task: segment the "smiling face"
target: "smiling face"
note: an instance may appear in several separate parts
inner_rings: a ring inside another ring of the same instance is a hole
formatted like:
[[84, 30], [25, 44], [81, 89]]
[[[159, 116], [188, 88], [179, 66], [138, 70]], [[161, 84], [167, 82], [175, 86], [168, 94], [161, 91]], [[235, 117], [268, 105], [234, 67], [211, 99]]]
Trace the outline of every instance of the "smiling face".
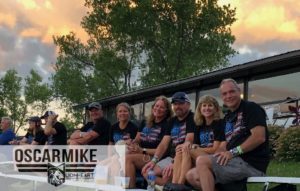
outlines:
[[212, 104], [214, 103], [204, 102], [206, 103], [202, 103], [200, 109], [200, 111], [202, 115], [205, 119], [213, 119], [215, 114], [217, 111], [216, 107]]
[[89, 111], [90, 119], [94, 122], [95, 122], [102, 117], [102, 110], [100, 109], [95, 108], [91, 108]]
[[161, 100], [156, 101], [156, 102], [153, 107], [152, 110], [153, 116], [158, 119], [161, 119], [165, 117], [167, 113], [166, 114], [167, 110], [167, 107], [164, 102], [164, 101], [160, 99]]
[[130, 117], [130, 113], [127, 107], [126, 107], [122, 105], [120, 105], [117, 109], [117, 117], [118, 121], [126, 122], [129, 121]]
[[190, 108], [190, 103], [186, 102], [175, 102], [172, 104], [173, 110], [176, 116], [180, 119], [182, 119], [187, 115]]
[[222, 100], [223, 100], [224, 104], [225, 105], [232, 111], [236, 110], [239, 106], [241, 101], [241, 92], [238, 86], [232, 82], [230, 81], [226, 81], [228, 82], [224, 82], [220, 87], [220, 91]]

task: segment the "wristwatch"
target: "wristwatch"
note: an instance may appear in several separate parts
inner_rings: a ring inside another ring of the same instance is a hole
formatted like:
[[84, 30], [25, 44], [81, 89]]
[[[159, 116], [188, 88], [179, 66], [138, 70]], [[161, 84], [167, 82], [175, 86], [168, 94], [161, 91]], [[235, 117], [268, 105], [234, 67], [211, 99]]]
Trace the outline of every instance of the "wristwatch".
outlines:
[[229, 150], [229, 152], [234, 156], [232, 157], [236, 157], [240, 155], [240, 154], [237, 148], [236, 147]]
[[147, 149], [145, 148], [143, 148], [142, 151], [143, 154], [147, 154]]

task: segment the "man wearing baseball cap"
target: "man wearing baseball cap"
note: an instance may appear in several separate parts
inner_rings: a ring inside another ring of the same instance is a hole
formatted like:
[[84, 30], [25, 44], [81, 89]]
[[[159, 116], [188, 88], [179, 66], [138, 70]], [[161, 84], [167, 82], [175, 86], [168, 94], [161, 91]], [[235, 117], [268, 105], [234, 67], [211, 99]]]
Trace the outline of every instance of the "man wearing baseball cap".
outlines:
[[103, 113], [101, 104], [97, 102], [93, 102], [88, 105], [87, 109], [89, 112], [90, 122], [89, 122], [83, 126], [80, 130], [76, 130], [70, 137], [69, 142], [69, 144], [76, 145], [86, 145], [84, 144], [93, 145], [108, 145], [109, 141], [109, 131], [111, 127], [111, 126], [110, 122], [103, 117]]
[[[142, 170], [143, 177], [147, 177], [148, 171], [153, 168], [157, 177], [155, 182], [159, 185], [164, 185], [171, 180], [173, 168], [173, 160], [176, 152], [182, 152], [183, 147], [189, 147], [193, 143], [194, 135], [195, 124], [193, 119], [194, 115], [190, 108], [190, 100], [187, 94], [183, 92], [176, 92], [172, 97], [171, 101], [173, 110], [176, 115], [170, 120], [164, 136], [162, 140], [156, 150], [152, 160], [145, 165]], [[168, 149], [171, 150], [167, 158], [162, 159]]]
[[47, 144], [50, 145], [66, 145], [67, 143], [67, 130], [64, 124], [61, 123], [57, 121], [57, 119], [58, 115], [53, 111], [46, 111], [42, 117], [41, 115], [41, 119], [44, 119], [46, 124], [44, 131], [45, 135], [49, 137], [48, 138]]

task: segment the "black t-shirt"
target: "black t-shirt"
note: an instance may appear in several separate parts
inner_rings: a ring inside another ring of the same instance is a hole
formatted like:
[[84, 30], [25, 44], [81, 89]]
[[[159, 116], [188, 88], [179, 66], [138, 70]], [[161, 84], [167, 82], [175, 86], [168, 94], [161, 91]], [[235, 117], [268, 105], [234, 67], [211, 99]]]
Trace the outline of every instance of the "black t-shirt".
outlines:
[[27, 143], [30, 144], [32, 143], [34, 137], [32, 133], [31, 132], [27, 132], [24, 137], [27, 139]]
[[44, 131], [40, 131], [36, 132], [35, 136], [33, 138], [34, 141], [38, 143], [40, 144], [38, 145], [45, 145], [46, 141], [47, 141], [47, 137], [44, 133]]
[[204, 124], [200, 126], [196, 126], [196, 128], [194, 136], [194, 143], [199, 145], [204, 148], [213, 146], [214, 141], [225, 141], [224, 128], [224, 122], [221, 120], [214, 120], [210, 125], [206, 125], [204, 120]]
[[110, 134], [110, 142], [116, 143], [117, 141], [122, 140], [134, 139], [137, 133], [138, 128], [137, 127], [133, 122], [129, 121], [124, 129], [121, 129], [119, 126], [119, 122], [116, 123], [112, 125], [111, 131]]
[[92, 130], [96, 132], [99, 136], [94, 139], [87, 144], [90, 145], [108, 145], [109, 143], [109, 133], [111, 126], [110, 122], [103, 118], [101, 118], [94, 124], [93, 122], [89, 122], [81, 128], [81, 131], [84, 132], [88, 132]]
[[165, 119], [158, 123], [156, 123], [154, 122], [152, 127], [147, 127], [146, 123], [147, 122], [143, 121], [139, 129], [141, 139], [140, 144], [141, 147], [144, 148], [154, 149], [157, 148], [157, 147], [161, 141], [165, 133], [168, 124], [167, 119]]
[[176, 146], [185, 142], [185, 140], [187, 133], [194, 133], [195, 129], [195, 125], [193, 117], [194, 117], [194, 113], [190, 111], [189, 111], [188, 115], [184, 119], [180, 121], [176, 116], [172, 118], [171, 119], [166, 130], [165, 135], [166, 136], [171, 136], [171, 140], [170, 155], [172, 157], [174, 157], [176, 152], [175, 153]]
[[56, 134], [55, 134], [48, 136], [48, 145], [67, 145], [67, 130], [65, 126], [63, 126], [65, 125], [59, 122], [56, 122], [53, 126], [53, 127], [56, 131]]
[[257, 126], [261, 126], [265, 127], [266, 133], [266, 141], [251, 151], [241, 155], [241, 158], [255, 168], [265, 173], [270, 159], [269, 156], [269, 147], [268, 132], [266, 122], [266, 115], [264, 110], [260, 106], [253, 102], [248, 102], [242, 100], [240, 106], [236, 111], [232, 112], [228, 112], [225, 117], [225, 133], [226, 141], [228, 142], [227, 147], [227, 151], [243, 143], [251, 134], [251, 129]]

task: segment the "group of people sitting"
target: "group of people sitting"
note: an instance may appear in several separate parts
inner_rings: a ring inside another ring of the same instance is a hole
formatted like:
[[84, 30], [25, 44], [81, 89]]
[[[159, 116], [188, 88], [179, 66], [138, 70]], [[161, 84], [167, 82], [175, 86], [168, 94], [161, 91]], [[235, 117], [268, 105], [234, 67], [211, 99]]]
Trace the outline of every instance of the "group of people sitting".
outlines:
[[[112, 125], [103, 116], [103, 112], [100, 104], [96, 102], [92, 103], [88, 106], [89, 114], [91, 120], [80, 129], [73, 132], [67, 141], [65, 127], [57, 121], [57, 115], [47, 111], [41, 118], [45, 118], [46, 124], [44, 131], [40, 126], [40, 118], [33, 117], [29, 119], [30, 128], [33, 136], [32, 144], [43, 144], [47, 142], [51, 144], [65, 144], [82, 145], [103, 145], [114, 144], [121, 140], [126, 142], [128, 150], [125, 157], [125, 176], [130, 177], [129, 188], [136, 188], [136, 172], [147, 178], [148, 170], [153, 170], [156, 176], [155, 183], [159, 185], [164, 185], [168, 182], [178, 185], [187, 183], [194, 188], [206, 191], [214, 191], [216, 184], [224, 184], [245, 179], [251, 176], [263, 176], [269, 163], [268, 134], [266, 123], [266, 115], [263, 109], [255, 103], [241, 100], [241, 91], [234, 79], [224, 79], [220, 85], [220, 94], [227, 111], [224, 117], [220, 106], [213, 96], [207, 95], [200, 97], [195, 112], [190, 111], [191, 102], [187, 94], [183, 92], [177, 92], [171, 97], [171, 102], [164, 96], [160, 96], [155, 99], [150, 113], [138, 127], [130, 119], [130, 106], [126, 103], [120, 103], [116, 108], [116, 114], [118, 122]], [[30, 139], [29, 136], [25, 136], [18, 144], [22, 144]], [[9, 143], [16, 144], [14, 141]]]
[[[0, 145], [26, 145], [30, 144], [35, 145], [46, 145], [44, 144], [53, 145], [67, 145], [67, 130], [64, 124], [60, 123], [57, 119], [58, 115], [52, 111], [46, 111], [43, 116], [39, 117], [37, 116], [33, 116], [28, 119], [29, 126], [27, 132], [23, 138], [19, 140], [13, 130], [12, 125], [12, 119], [9, 117], [2, 117], [1, 122], [1, 126], [2, 132], [0, 135]], [[42, 127], [42, 120], [45, 120], [45, 128]]]

